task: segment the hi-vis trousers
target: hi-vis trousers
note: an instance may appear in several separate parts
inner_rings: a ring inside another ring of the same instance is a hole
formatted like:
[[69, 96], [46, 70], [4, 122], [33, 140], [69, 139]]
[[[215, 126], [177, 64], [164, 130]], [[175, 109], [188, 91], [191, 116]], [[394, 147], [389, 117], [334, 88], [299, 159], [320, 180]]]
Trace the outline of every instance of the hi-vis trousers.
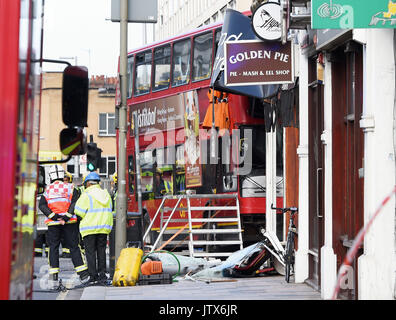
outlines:
[[68, 248], [70, 249], [71, 257], [76, 272], [79, 273], [87, 269], [84, 257], [81, 252], [79, 244], [79, 230], [78, 223], [71, 223], [73, 224], [58, 225], [48, 226], [47, 236], [47, 240], [49, 247], [48, 261], [49, 263], [49, 273], [54, 274], [59, 272], [59, 248], [61, 241], [62, 235], [64, 239]]

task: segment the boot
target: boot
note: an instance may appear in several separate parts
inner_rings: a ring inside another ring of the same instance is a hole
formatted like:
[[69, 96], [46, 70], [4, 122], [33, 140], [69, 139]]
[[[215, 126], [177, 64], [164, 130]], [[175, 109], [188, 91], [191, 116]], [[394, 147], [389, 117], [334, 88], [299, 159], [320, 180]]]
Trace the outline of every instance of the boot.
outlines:
[[79, 274], [80, 280], [82, 283], [86, 283], [89, 279], [89, 275], [88, 270], [83, 270], [85, 271], [81, 271]]

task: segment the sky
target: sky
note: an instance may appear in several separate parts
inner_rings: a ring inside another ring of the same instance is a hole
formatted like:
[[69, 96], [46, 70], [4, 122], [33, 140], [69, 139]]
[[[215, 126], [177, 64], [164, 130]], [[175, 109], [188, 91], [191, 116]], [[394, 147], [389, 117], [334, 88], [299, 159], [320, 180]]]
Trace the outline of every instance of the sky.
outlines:
[[[69, 62], [73, 65], [83, 65], [89, 68], [89, 76], [95, 75], [116, 76], [117, 72], [118, 59], [120, 50], [120, 23], [110, 21], [111, 13], [111, 0], [45, 0], [44, 15], [44, 35], [43, 58], [50, 59], [65, 60]], [[143, 45], [143, 24], [133, 23], [128, 23], [128, 51]], [[45, 63], [43, 66], [43, 71], [59, 71], [64, 69], [65, 65], [61, 65]]]

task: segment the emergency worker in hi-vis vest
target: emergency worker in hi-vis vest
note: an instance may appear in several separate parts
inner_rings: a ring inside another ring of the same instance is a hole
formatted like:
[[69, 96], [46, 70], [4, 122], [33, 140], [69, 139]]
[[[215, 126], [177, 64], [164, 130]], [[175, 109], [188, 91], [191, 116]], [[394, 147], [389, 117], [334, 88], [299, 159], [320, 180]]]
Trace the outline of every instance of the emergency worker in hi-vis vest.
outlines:
[[63, 167], [57, 164], [50, 167], [49, 174], [51, 183], [46, 187], [45, 191], [40, 200], [39, 207], [47, 218], [45, 222], [48, 225], [47, 238], [49, 249], [48, 259], [49, 263], [49, 272], [53, 280], [57, 281], [59, 272], [59, 247], [63, 236], [67, 246], [70, 250], [71, 258], [77, 273], [82, 281], [88, 280], [88, 269], [79, 246], [79, 232], [76, 215], [73, 214], [75, 204], [79, 196], [79, 192], [74, 188], [72, 184], [63, 181], [65, 174]]
[[108, 191], [100, 187], [100, 176], [95, 172], [90, 172], [84, 180], [85, 191], [82, 193], [75, 206], [75, 214], [81, 219], [80, 224], [80, 232], [83, 238], [88, 266], [89, 278], [88, 283], [100, 282], [104, 282], [108, 279], [106, 275], [106, 253], [107, 237], [111, 231], [113, 226], [113, 210], [112, 199]]

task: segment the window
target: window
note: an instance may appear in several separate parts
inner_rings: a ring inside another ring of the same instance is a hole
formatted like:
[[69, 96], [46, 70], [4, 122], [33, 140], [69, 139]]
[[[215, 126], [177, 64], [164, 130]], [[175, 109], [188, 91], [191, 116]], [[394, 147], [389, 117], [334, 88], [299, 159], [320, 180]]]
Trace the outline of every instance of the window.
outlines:
[[209, 78], [211, 74], [212, 58], [212, 54], [213, 36], [212, 32], [195, 37], [194, 40], [193, 77], [193, 81], [197, 81]]
[[99, 135], [102, 136], [114, 136], [116, 135], [115, 126], [115, 114], [113, 113], [100, 113], [99, 116]]
[[190, 61], [191, 43], [190, 39], [186, 39], [173, 44], [173, 58], [172, 81], [172, 86], [176, 86], [186, 84], [190, 81]]
[[150, 91], [151, 73], [152, 54], [151, 50], [143, 53], [136, 54], [136, 63], [135, 80], [135, 84], [134, 95], [140, 95], [148, 93]]
[[266, 177], [266, 134], [264, 126], [240, 126], [239, 160], [238, 161], [240, 177], [241, 195], [243, 197], [261, 197], [266, 195], [266, 185], [265, 181]]
[[186, 189], [185, 182], [185, 171], [184, 150], [184, 143], [183, 145], [177, 146], [176, 149], [176, 162], [175, 183], [175, 190], [177, 194], [180, 194], [185, 193]]
[[135, 178], [134, 163], [134, 159], [132, 155], [128, 157], [128, 165], [129, 189], [129, 193], [132, 194], [134, 193], [135, 187]]
[[112, 156], [106, 156], [101, 158], [101, 164], [99, 170], [99, 174], [102, 176], [110, 177], [112, 175], [116, 172], [116, 157]]
[[154, 199], [153, 187], [154, 165], [155, 158], [154, 157], [153, 150], [147, 150], [140, 153], [139, 157], [141, 173], [141, 182], [142, 196], [142, 200]]
[[133, 70], [134, 60], [134, 56], [130, 56], [129, 58], [128, 56], [127, 74], [128, 83], [127, 81], [128, 90], [127, 93], [129, 99], [132, 95], [133, 77]]
[[170, 45], [160, 48], [156, 48], [154, 51], [154, 76], [153, 91], [163, 90], [169, 87], [170, 79], [170, 56], [171, 50]]
[[215, 48], [214, 53], [215, 51], [215, 56], [217, 55], [217, 51], [221, 36], [221, 29], [216, 29], [215, 34]]
[[226, 13], [227, 7], [227, 6], [222, 7], [220, 10], [221, 18], [223, 21]]
[[212, 22], [214, 23], [218, 21], [218, 18], [219, 16], [217, 11], [216, 13], [212, 15]]
[[173, 169], [175, 150], [173, 146], [168, 148], [161, 148], [156, 150], [157, 168], [156, 167], [154, 192], [156, 197], [160, 197], [166, 194], [174, 194], [174, 184]]
[[75, 161], [76, 157], [71, 157], [73, 158], [69, 160], [66, 164], [66, 169], [69, 173], [74, 174], [75, 172]]

